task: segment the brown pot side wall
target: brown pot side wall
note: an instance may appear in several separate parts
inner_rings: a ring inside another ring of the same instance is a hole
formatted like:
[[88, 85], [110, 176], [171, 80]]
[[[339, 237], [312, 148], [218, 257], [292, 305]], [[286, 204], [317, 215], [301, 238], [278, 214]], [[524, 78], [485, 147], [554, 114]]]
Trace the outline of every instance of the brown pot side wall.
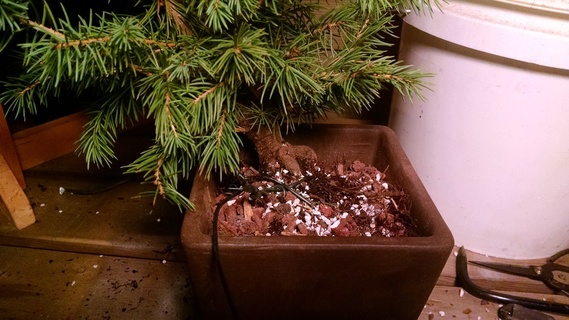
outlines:
[[[319, 137], [326, 137], [326, 141], [315, 139], [316, 150], [320, 155], [327, 154], [327, 160], [345, 159], [372, 163], [381, 169], [389, 166], [387, 173], [392, 182], [400, 183], [413, 198], [412, 215], [422, 227], [423, 237], [409, 238], [375, 238], [355, 237], [349, 238], [323, 237], [224, 237], [220, 239], [221, 260], [235, 304], [241, 319], [289, 319], [293, 318], [332, 319], [417, 319], [453, 247], [452, 236], [397, 143], [392, 132], [384, 127], [327, 127], [320, 129]], [[207, 223], [198, 212], [186, 214], [182, 232], [182, 239], [186, 252], [191, 278], [204, 319], [231, 319], [227, 304], [211, 254], [211, 238], [204, 231], [208, 229]], [[192, 199], [201, 212], [212, 209], [205, 204], [211, 200], [210, 191], [198, 188], [209, 184], [197, 179], [192, 192]], [[311, 137], [316, 138], [314, 131], [302, 132], [297, 137], [289, 140], [294, 143], [296, 138], [308, 145]]]

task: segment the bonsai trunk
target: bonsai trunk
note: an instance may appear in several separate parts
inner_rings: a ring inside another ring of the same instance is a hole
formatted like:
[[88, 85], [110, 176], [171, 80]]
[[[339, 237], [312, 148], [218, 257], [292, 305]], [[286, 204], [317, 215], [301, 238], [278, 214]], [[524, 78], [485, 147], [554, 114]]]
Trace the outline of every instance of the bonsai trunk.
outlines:
[[279, 166], [285, 168], [295, 175], [300, 176], [305, 170], [311, 170], [316, 162], [317, 156], [313, 149], [304, 145], [293, 145], [284, 141], [281, 136], [280, 131], [274, 132], [264, 126], [259, 128], [251, 129], [247, 130], [246, 135], [253, 143], [257, 152], [261, 166], [266, 167], [272, 167]]

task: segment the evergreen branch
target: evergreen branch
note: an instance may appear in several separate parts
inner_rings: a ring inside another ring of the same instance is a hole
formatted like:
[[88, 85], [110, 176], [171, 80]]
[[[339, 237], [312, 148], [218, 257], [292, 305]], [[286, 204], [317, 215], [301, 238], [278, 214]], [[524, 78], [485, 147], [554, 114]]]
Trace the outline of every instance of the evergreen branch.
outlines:
[[155, 131], [154, 144], [127, 167], [127, 172], [142, 172], [147, 183], [155, 184], [154, 197], [163, 197], [183, 207], [190, 206], [189, 200], [177, 191], [178, 179], [190, 177], [192, 170], [227, 172], [238, 170], [241, 122], [249, 130], [255, 126], [273, 129], [283, 125], [292, 129], [300, 121], [312, 121], [328, 112], [358, 111], [371, 106], [384, 86], [391, 86], [405, 96], [422, 98], [420, 92], [426, 86], [422, 81], [430, 75], [400, 64], [393, 57], [386, 57], [384, 38], [393, 35], [392, 17], [403, 9], [420, 10], [438, 4], [438, 0], [340, 0], [333, 6], [322, 6], [323, 1], [279, 0], [154, 0], [140, 16], [108, 13], [71, 20], [64, 7], [59, 17], [46, 4], [40, 22], [28, 20], [26, 1], [0, 0], [0, 31], [8, 30], [0, 38], [0, 48], [10, 40], [10, 32], [25, 28], [32, 34], [19, 44], [24, 50], [23, 65], [25, 69], [18, 78], [3, 84], [0, 101], [19, 114], [34, 113], [38, 105], [46, 103], [51, 96], [58, 96], [63, 89], [79, 95], [93, 89], [102, 98], [80, 138], [78, 152], [85, 154], [88, 163], [107, 166], [115, 157], [113, 149], [118, 129], [143, 115], [154, 120]]
[[337, 21], [339, 22], [335, 22], [327, 23], [320, 27], [316, 29], [311, 33], [315, 34], [319, 34], [325, 31], [326, 30], [332, 30], [336, 28], [341, 26], [346, 25], [346, 23], [342, 21]]
[[210, 95], [216, 90], [220, 87], [221, 87], [225, 84], [222, 82], [221, 82], [208, 89], [195, 98], [193, 102], [197, 105], [199, 103], [204, 99], [205, 99]]
[[293, 59], [288, 59], [284, 60], [273, 56], [269, 64], [271, 71], [267, 78], [266, 83], [261, 96], [262, 101], [267, 93], [269, 99], [275, 96], [280, 97], [281, 108], [285, 115], [288, 113], [287, 108], [292, 105], [306, 103], [309, 99], [315, 103], [320, 102], [320, 95], [324, 93], [324, 89], [314, 78], [319, 71], [315, 60], [305, 57], [297, 57]]
[[212, 28], [214, 32], [220, 32], [228, 29], [230, 25], [234, 22], [234, 17], [230, 9], [225, 2], [219, 0], [207, 1], [201, 0], [198, 8], [200, 15], [204, 12], [206, 17], [207, 17], [205, 22], [208, 27]]
[[[176, 26], [179, 30], [181, 34], [185, 34], [189, 35], [193, 33], [192, 28], [189, 23], [184, 12], [185, 10], [183, 1], [177, 0], [165, 0], [161, 3], [164, 5], [167, 17], [172, 20], [172, 25]], [[158, 14], [159, 12], [159, 6], [158, 8]]]
[[361, 38], [364, 31], [368, 26], [370, 21], [369, 19], [366, 19], [364, 23], [358, 32], [356, 36], [356, 39], [360, 39]]
[[[165, 189], [162, 183], [161, 174], [161, 168], [163, 164], [164, 160], [164, 156], [163, 156], [158, 159], [158, 160], [156, 164], [156, 168], [154, 172], [154, 185], [156, 185], [158, 194], [162, 196], [166, 195]], [[154, 205], [156, 201], [156, 197], [155, 197], [153, 202], [153, 206]]]
[[85, 155], [87, 166], [93, 163], [98, 167], [103, 166], [110, 166], [112, 162], [117, 159], [113, 150], [113, 147], [116, 141], [117, 135], [116, 127], [108, 114], [101, 109], [93, 112], [94, 117], [86, 124], [83, 132], [79, 140], [79, 145], [76, 151], [77, 153]]
[[79, 145], [76, 152], [80, 154], [84, 154], [88, 165], [94, 164], [98, 167], [103, 166], [109, 166], [116, 158], [113, 148], [117, 137], [118, 129], [124, 129], [130, 124], [136, 123], [143, 113], [142, 107], [140, 105], [124, 87], [119, 87], [99, 101], [93, 103], [93, 107], [89, 114], [92, 118], [87, 123], [79, 140]]
[[2, 0], [0, 3], [0, 31], [7, 31], [12, 33], [21, 30], [19, 21], [27, 19], [28, 1], [20, 1]]
[[38, 96], [37, 92], [41, 87], [41, 82], [37, 82], [32, 85], [26, 83], [26, 79], [11, 79], [11, 82], [3, 83], [5, 89], [0, 95], [0, 103], [7, 106], [7, 113], [15, 112], [15, 117], [21, 117], [26, 120], [28, 112], [31, 114], [37, 114]]
[[186, 85], [177, 92], [179, 95], [179, 102], [188, 114], [186, 124], [190, 127], [188, 131], [195, 135], [202, 135], [215, 125], [220, 118], [223, 111], [229, 104], [234, 103], [232, 96], [235, 93], [221, 82], [215, 85], [201, 79], [198, 79]]
[[[177, 191], [178, 177], [180, 174], [185, 178], [189, 178], [189, 172], [184, 167], [191, 164], [186, 162], [191, 156], [177, 155], [173, 156], [166, 154], [162, 146], [155, 144], [141, 154], [139, 158], [127, 166], [127, 173], [144, 173], [144, 177], [147, 182], [153, 184], [156, 188], [154, 193], [154, 202], [160, 197], [165, 198], [177, 205], [182, 209], [187, 209], [193, 207], [188, 199]], [[183, 170], [179, 170], [181, 165]]]
[[[90, 38], [78, 40], [62, 42], [58, 44], [53, 48], [57, 49], [64, 49], [77, 46], [88, 45], [94, 43], [107, 43], [113, 39], [110, 35], [105, 37], [95, 38]], [[174, 48], [179, 44], [172, 42], [166, 42], [149, 39], [143, 39], [141, 43], [152, 46], [157, 46], [170, 48]]]
[[42, 24], [31, 20], [25, 19], [20, 19], [20, 22], [25, 25], [27, 25], [55, 39], [59, 42], [62, 42], [66, 40], [66, 36], [62, 33], [57, 31]]
[[108, 36], [107, 37], [97, 38], [91, 38], [72, 41], [61, 42], [54, 47], [56, 50], [60, 49], [64, 49], [77, 46], [85, 45], [89, 45], [93, 43], [106, 43], [110, 41], [112, 37]]
[[131, 64], [130, 67], [136, 72], [144, 75], [148, 77], [149, 77], [155, 74], [149, 71], [148, 71], [141, 66], [136, 64]]
[[414, 96], [423, 101], [424, 97], [421, 93], [421, 89], [428, 89], [427, 85], [424, 82], [424, 78], [432, 76], [431, 74], [419, 72], [411, 69], [405, 68], [398, 72], [398, 74], [393, 74], [373, 75], [378, 79], [384, 79], [394, 87], [401, 94], [405, 97], [412, 99]]
[[225, 123], [226, 116], [226, 112], [224, 111], [221, 117], [220, 123], [217, 135], [217, 141], [218, 147], [221, 143], [221, 139], [223, 134], [223, 131]]
[[[231, 119], [225, 118], [224, 122], [219, 121], [215, 132], [204, 137], [201, 143], [202, 149], [201, 155], [200, 170], [202, 172], [211, 172], [215, 169], [219, 170], [220, 174], [228, 172], [236, 172], [239, 168], [239, 148], [241, 144], [241, 140], [237, 134], [237, 126], [235, 121]], [[227, 116], [235, 115], [228, 112]], [[220, 127], [223, 127], [222, 131], [218, 131]], [[219, 132], [223, 133], [218, 137]]]
[[27, 93], [34, 89], [36, 87], [43, 83], [42, 82], [41, 80], [38, 80], [33, 83], [27, 86], [22, 90], [18, 93], [18, 96], [23, 96]]
[[165, 93], [164, 110], [169, 120], [170, 124], [170, 126], [175, 137], [177, 138], [178, 136], [177, 130], [172, 117], [171, 110], [170, 112], [171, 95], [169, 91], [168, 91]]
[[263, 75], [267, 56], [269, 53], [267, 49], [267, 44], [264, 40], [265, 32], [263, 29], [257, 29], [243, 23], [236, 33], [228, 38], [223, 38], [215, 40], [216, 45], [212, 50], [217, 58], [212, 65], [212, 71], [231, 86], [238, 87], [239, 82], [244, 81], [250, 85], [256, 81], [255, 77], [260, 74]]

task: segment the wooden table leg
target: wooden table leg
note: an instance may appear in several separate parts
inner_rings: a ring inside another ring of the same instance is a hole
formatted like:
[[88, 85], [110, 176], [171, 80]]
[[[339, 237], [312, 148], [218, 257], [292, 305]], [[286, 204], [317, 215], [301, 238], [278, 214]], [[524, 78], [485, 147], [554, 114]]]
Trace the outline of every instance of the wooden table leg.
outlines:
[[30, 203], [27, 197], [6, 161], [4, 157], [0, 153], [0, 197], [6, 206], [13, 222], [18, 229], [22, 229], [36, 222], [34, 213]]

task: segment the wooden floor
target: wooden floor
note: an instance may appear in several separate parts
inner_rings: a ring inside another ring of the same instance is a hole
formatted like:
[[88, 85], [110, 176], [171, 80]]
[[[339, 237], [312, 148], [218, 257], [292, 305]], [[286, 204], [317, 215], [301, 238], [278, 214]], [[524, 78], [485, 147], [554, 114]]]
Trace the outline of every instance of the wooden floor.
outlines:
[[[129, 182], [107, 193], [89, 196], [59, 194], [59, 187], [84, 188], [107, 184], [118, 178], [114, 172], [87, 172], [82, 161], [71, 154], [26, 171], [27, 193], [34, 207], [38, 223], [18, 231], [4, 215], [0, 215], [0, 319], [195, 319], [191, 289], [179, 243], [179, 232], [183, 216], [177, 209], [162, 201], [153, 207], [150, 198], [136, 197], [140, 191], [153, 189], [135, 181]], [[455, 257], [453, 253], [419, 319], [496, 319], [499, 305], [476, 298], [455, 286]], [[486, 288], [569, 304], [569, 298], [555, 294], [540, 282], [503, 275], [471, 266], [469, 272], [476, 283]], [[497, 260], [469, 252], [469, 260]], [[567, 316], [554, 315], [555, 319], [569, 319]], [[542, 261], [515, 261], [537, 263]]]

